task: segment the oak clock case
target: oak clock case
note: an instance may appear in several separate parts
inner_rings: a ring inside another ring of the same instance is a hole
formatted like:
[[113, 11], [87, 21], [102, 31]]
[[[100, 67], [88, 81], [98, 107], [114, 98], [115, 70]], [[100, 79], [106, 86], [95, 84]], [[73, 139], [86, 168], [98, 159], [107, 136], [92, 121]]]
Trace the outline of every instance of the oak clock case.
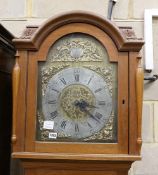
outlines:
[[53, 43], [48, 52], [47, 58], [45, 62], [39, 62], [38, 81], [38, 96], [37, 119], [37, 140], [55, 142], [55, 141], [64, 142], [89, 142], [93, 143], [97, 142], [104, 143], [113, 143], [117, 142], [117, 63], [110, 63], [108, 54], [104, 46], [95, 38], [87, 34], [79, 33], [71, 33], [60, 38], [54, 43]]
[[128, 123], [128, 64], [127, 53], [119, 56], [116, 46], [109, 36], [105, 32], [93, 25], [81, 23], [74, 23], [70, 24], [65, 24], [49, 34], [43, 41], [38, 52], [29, 51], [28, 70], [27, 99], [26, 142], [25, 150], [29, 151], [56, 153], [86, 153], [91, 154], [96, 153], [100, 154], [105, 153], [127, 153], [128, 151]]
[[52, 175], [62, 174], [64, 175], [71, 174], [79, 175], [83, 174], [92, 175], [127, 175], [132, 163], [137, 160], [140, 160], [141, 136], [142, 83], [143, 79], [142, 68], [138, 65], [141, 58], [138, 54], [144, 42], [136, 37], [131, 27], [117, 27], [106, 19], [93, 14], [80, 12], [73, 12], [53, 17], [41, 26], [28, 26], [21, 37], [13, 40], [18, 51], [16, 55], [16, 63], [14, 67], [13, 96], [14, 107], [13, 112], [13, 130], [12, 134], [13, 152], [12, 157], [18, 159], [22, 170], [21, 175], [43, 175], [47, 174]]

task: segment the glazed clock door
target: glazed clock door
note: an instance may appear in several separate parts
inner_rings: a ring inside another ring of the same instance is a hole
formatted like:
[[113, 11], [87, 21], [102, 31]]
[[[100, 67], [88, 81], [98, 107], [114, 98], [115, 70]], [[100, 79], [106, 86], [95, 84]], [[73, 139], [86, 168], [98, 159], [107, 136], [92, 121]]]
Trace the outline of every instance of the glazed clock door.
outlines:
[[[127, 69], [128, 61], [128, 53], [119, 54], [111, 38], [101, 30], [88, 24], [72, 24], [66, 25], [52, 32], [44, 41], [38, 53], [33, 54], [30, 52], [31, 57], [29, 66], [28, 97], [28, 117], [26, 131], [27, 140], [26, 141], [26, 151], [61, 153], [128, 153], [128, 147], [128, 73]], [[30, 103], [30, 98], [33, 101]]]

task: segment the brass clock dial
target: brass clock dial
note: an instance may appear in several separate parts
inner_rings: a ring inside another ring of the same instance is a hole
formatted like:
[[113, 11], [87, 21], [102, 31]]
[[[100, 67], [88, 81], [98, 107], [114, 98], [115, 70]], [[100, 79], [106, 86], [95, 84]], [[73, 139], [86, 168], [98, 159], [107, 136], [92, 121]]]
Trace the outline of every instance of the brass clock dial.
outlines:
[[83, 138], [88, 137], [92, 135], [102, 129], [105, 124], [108, 120], [112, 110], [112, 99], [109, 90], [105, 81], [100, 75], [93, 71], [85, 68], [73, 67], [75, 68], [68, 68], [61, 71], [56, 74], [49, 80], [45, 94], [43, 98], [43, 113], [46, 120], [50, 120], [54, 121], [54, 131], [59, 135], [64, 135], [71, 138]]
[[[37, 137], [39, 140], [54, 141], [77, 141], [86, 142], [84, 141], [93, 142], [113, 142], [116, 138], [116, 109], [117, 101], [116, 97], [117, 81], [116, 72], [117, 68], [115, 63], [110, 63], [108, 59], [108, 55], [103, 45], [96, 39], [90, 35], [79, 33], [74, 33], [64, 36], [59, 39], [50, 47], [47, 58], [47, 61], [39, 64], [39, 74], [38, 97], [38, 108], [37, 112], [38, 120], [38, 127]], [[53, 127], [45, 127], [45, 123]]]

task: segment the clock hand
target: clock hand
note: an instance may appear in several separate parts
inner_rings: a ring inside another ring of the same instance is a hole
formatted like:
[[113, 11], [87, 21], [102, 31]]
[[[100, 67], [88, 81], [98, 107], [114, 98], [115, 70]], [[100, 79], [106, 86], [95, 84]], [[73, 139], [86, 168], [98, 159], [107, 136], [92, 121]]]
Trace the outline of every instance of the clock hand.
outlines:
[[88, 103], [87, 107], [92, 108], [100, 108], [98, 107], [93, 105], [89, 105]]
[[74, 103], [75, 106], [81, 108], [82, 105], [81, 102], [80, 103], [77, 99]]
[[81, 110], [87, 107], [88, 105], [88, 103], [87, 102], [82, 100], [80, 101], [76, 100], [74, 103], [75, 106], [80, 108]]
[[92, 105], [88, 104], [87, 102], [83, 100], [82, 100], [80, 103], [77, 99], [74, 104], [76, 105], [74, 106], [80, 107], [78, 108], [83, 109], [87, 107], [90, 108], [99, 108], [99, 107]]
[[80, 101], [76, 101], [75, 104], [76, 107], [79, 107], [79, 109], [87, 114], [92, 118], [98, 122], [100, 123], [100, 121], [96, 118], [94, 118], [96, 117], [92, 115], [86, 108], [88, 104], [88, 103], [84, 101], [78, 102]]
[[88, 115], [99, 123], [101, 122], [94, 116], [85, 108], [83, 109], [81, 110], [80, 108], [80, 110], [88, 114]]
[[99, 108], [99, 107], [92, 105], [88, 104], [86, 101], [82, 100], [81, 99], [81, 104], [85, 106], [85, 107], [94, 108]]

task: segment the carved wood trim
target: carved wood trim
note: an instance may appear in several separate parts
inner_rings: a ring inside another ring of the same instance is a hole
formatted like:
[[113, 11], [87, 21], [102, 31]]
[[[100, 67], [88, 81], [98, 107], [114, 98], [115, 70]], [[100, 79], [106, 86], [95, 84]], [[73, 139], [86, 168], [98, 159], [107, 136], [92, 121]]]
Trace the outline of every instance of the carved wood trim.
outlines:
[[137, 155], [119, 154], [121, 155], [111, 154], [70, 154], [62, 153], [58, 154], [54, 153], [48, 153], [30, 152], [15, 152], [12, 154], [13, 158], [28, 159], [39, 159], [56, 160], [86, 160], [90, 161], [88, 160], [108, 161], [113, 161], [111, 160], [120, 161], [130, 161], [141, 160], [141, 156]]
[[19, 86], [20, 72], [19, 61], [18, 63], [19, 56], [18, 51], [15, 56], [16, 57], [15, 64], [13, 70], [12, 81], [13, 79], [13, 122], [12, 137], [12, 142], [13, 144], [16, 143], [17, 139], [16, 132], [16, 123], [17, 107], [17, 99]]
[[[122, 51], [130, 51], [128, 50], [138, 51], [140, 50], [144, 42], [141, 40], [136, 38], [131, 28], [125, 29], [116, 27], [112, 22], [104, 18], [105, 17], [98, 16], [92, 13], [89, 13], [81, 11], [74, 11], [72, 12], [63, 14], [55, 16], [47, 21], [35, 31], [31, 28], [25, 33], [27, 33], [26, 37], [25, 35], [21, 38], [13, 40], [17, 48], [32, 50], [38, 50], [40, 46], [46, 37], [52, 32], [58, 28], [66, 24], [77, 23], [85, 23], [90, 24], [96, 26], [101, 29], [111, 37], [119, 50]], [[32, 37], [30, 39], [30, 32]]]
[[137, 58], [138, 56], [138, 52], [129, 52], [129, 85], [129, 154], [133, 154], [135, 155], [139, 154], [139, 147], [137, 142], [138, 134], [138, 127], [137, 104], [137, 98], [136, 89], [137, 85], [136, 84], [137, 72], [138, 62]]
[[31, 39], [31, 38], [34, 34], [38, 28], [40, 26], [27, 26], [22, 35], [20, 38], [23, 39]]
[[141, 133], [142, 119], [142, 109], [143, 93], [143, 85], [144, 73], [142, 68], [140, 64], [140, 61], [141, 57], [137, 57], [139, 64], [138, 62], [138, 66], [136, 74], [136, 87], [137, 103], [137, 112], [138, 122], [137, 120], [138, 124], [138, 129], [137, 142], [139, 146], [139, 151], [140, 151], [142, 143]]

